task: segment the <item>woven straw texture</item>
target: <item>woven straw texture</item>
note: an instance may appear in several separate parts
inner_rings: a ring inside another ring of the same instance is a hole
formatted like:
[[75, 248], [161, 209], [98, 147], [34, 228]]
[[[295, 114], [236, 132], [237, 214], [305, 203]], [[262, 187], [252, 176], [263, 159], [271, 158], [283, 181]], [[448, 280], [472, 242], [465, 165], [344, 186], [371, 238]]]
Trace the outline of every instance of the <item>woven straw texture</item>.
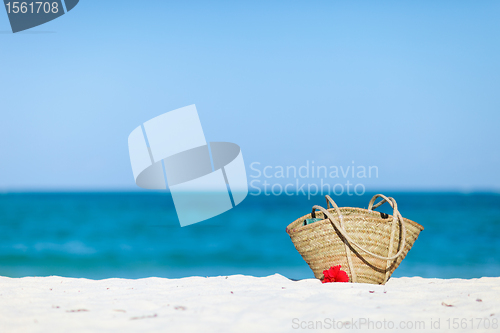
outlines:
[[[335, 208], [325, 209], [319, 206], [314, 206], [312, 214], [305, 215], [291, 223], [286, 230], [298, 251], [313, 271], [316, 278], [323, 279], [323, 271], [328, 269], [332, 266], [341, 265], [343, 270], [347, 272], [350, 282], [378, 284], [384, 284], [399, 265], [413, 245], [423, 227], [417, 223], [402, 217], [397, 208], [396, 201], [392, 198], [388, 198], [382, 195], [377, 195], [370, 201], [369, 210], [349, 207], [338, 208], [331, 198], [327, 196], [327, 200], [333, 204]], [[393, 215], [386, 214], [371, 210], [381, 205], [387, 201], [394, 209]], [[313, 217], [325, 218], [323, 220], [304, 226], [304, 220]], [[379, 204], [372, 205], [377, 197], [384, 198]], [[321, 212], [314, 212], [319, 208]]]

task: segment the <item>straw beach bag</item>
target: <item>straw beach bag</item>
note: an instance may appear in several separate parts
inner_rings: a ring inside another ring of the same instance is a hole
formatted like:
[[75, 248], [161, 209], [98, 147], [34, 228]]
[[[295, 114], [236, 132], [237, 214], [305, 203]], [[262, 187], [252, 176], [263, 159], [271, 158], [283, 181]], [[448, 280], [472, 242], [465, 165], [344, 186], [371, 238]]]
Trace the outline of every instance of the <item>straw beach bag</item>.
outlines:
[[[341, 265], [342, 269], [347, 272], [350, 282], [385, 284], [411, 248], [423, 228], [420, 224], [402, 217], [398, 209], [396, 201], [391, 197], [387, 197], [381, 194], [377, 194], [370, 201], [367, 209], [345, 207], [339, 208], [333, 200], [327, 195], [327, 209], [320, 206], [313, 206], [312, 213], [304, 216], [291, 223], [286, 230], [298, 251], [313, 271], [316, 278], [323, 279], [323, 271], [328, 269], [332, 266]], [[393, 209], [393, 216], [372, 210], [387, 202]], [[311, 218], [323, 218], [319, 221], [304, 226], [304, 220]], [[379, 197], [383, 199], [376, 204], [375, 200]], [[329, 208], [331, 203], [334, 208]]]

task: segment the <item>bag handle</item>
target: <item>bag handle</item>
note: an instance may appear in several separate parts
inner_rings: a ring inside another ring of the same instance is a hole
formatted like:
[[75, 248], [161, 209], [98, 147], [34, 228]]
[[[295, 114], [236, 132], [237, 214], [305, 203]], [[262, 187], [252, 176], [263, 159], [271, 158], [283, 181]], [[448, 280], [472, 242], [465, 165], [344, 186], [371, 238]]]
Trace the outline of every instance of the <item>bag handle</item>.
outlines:
[[[325, 196], [327, 203], [327, 208], [330, 209], [330, 203], [331, 203], [342, 222], [343, 222], [343, 217], [338, 206], [335, 202], [329, 195], [325, 195]], [[314, 206], [311, 215], [312, 218], [315, 218], [316, 216]], [[320, 207], [319, 205], [318, 207]]]
[[[396, 205], [396, 209], [397, 209], [397, 205], [396, 203], [394, 198], [390, 197], [386, 197], [385, 195], [381, 194], [375, 194], [370, 201], [368, 206], [368, 210], [372, 211], [373, 209], [377, 208], [386, 202], [392, 202], [394, 203], [390, 206], [394, 208], [393, 204], [394, 204]], [[381, 201], [374, 205], [375, 200], [379, 197], [383, 198], [382, 199]]]
[[[321, 211], [330, 221], [338, 232], [351, 244], [355, 246], [362, 251], [376, 258], [384, 260], [392, 260], [396, 259], [403, 253], [406, 243], [406, 230], [403, 219], [401, 215], [397, 209], [396, 201], [392, 198], [388, 198], [380, 194], [378, 194], [372, 198], [370, 208], [373, 208], [373, 203], [377, 197], [382, 197], [385, 199], [374, 206], [375, 208], [386, 202], [388, 202], [394, 210], [393, 218], [394, 217], [393, 223], [395, 223], [399, 220], [401, 224], [402, 234], [403, 234], [401, 246], [399, 250], [394, 256], [386, 257], [381, 256], [374, 253], [368, 250], [360, 245], [351, 238], [347, 233], [339, 224], [338, 220], [331, 213], [321, 206], [315, 205], [312, 210], [311, 216], [314, 218], [316, 215], [315, 213], [317, 209]], [[338, 207], [334, 201], [328, 196], [326, 196], [327, 201], [332, 203], [334, 207], [339, 219], [343, 222], [343, 217]]]
[[[344, 243], [346, 254], [347, 256], [348, 266], [351, 273], [351, 282], [357, 282], [357, 275], [353, 265], [352, 260], [351, 250], [348, 244]], [[345, 232], [343, 217], [338, 206], [337, 205], [329, 195], [325, 196], [327, 202], [327, 206], [329, 210], [330, 208], [330, 202], [331, 202], [336, 211], [338, 216], [340, 220], [340, 224], [339, 224], [343, 232]], [[313, 212], [315, 215], [314, 209], [313, 207]]]

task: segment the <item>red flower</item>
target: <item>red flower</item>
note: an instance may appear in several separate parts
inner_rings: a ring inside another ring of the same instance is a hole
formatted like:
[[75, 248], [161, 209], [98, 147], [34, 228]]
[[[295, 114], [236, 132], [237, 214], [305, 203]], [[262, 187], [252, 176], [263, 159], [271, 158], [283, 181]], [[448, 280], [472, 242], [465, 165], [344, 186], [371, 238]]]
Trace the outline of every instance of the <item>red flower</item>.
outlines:
[[332, 282], [349, 282], [349, 278], [346, 272], [342, 270], [341, 269], [341, 265], [336, 265], [338, 266], [332, 266], [329, 270], [325, 270], [323, 271], [324, 277], [322, 281], [323, 283]]

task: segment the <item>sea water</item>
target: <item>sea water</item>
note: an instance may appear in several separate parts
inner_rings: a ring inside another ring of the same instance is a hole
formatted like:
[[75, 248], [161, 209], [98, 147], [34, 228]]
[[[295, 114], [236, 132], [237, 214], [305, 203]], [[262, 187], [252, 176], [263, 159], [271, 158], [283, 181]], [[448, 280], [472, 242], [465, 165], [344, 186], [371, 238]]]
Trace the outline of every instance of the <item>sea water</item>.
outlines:
[[[326, 205], [323, 197], [289, 196], [248, 195], [247, 199], [232, 210], [206, 221], [180, 228], [171, 196], [167, 193], [136, 192], [129, 193], [0, 193], [0, 275], [12, 277], [57, 275], [69, 277], [102, 278], [119, 277], [124, 278], [206, 276], [241, 274], [264, 276], [278, 273], [293, 279], [313, 278], [312, 272], [295, 249], [285, 229], [288, 224], [311, 211], [314, 204]], [[500, 194], [422, 193], [387, 193], [397, 199], [401, 214], [425, 227], [409, 253], [393, 276], [414, 276], [446, 278], [471, 278], [485, 276], [500, 276]], [[342, 196], [334, 197], [339, 206], [366, 207], [373, 193], [360, 196]], [[381, 211], [391, 213], [389, 205]]]

